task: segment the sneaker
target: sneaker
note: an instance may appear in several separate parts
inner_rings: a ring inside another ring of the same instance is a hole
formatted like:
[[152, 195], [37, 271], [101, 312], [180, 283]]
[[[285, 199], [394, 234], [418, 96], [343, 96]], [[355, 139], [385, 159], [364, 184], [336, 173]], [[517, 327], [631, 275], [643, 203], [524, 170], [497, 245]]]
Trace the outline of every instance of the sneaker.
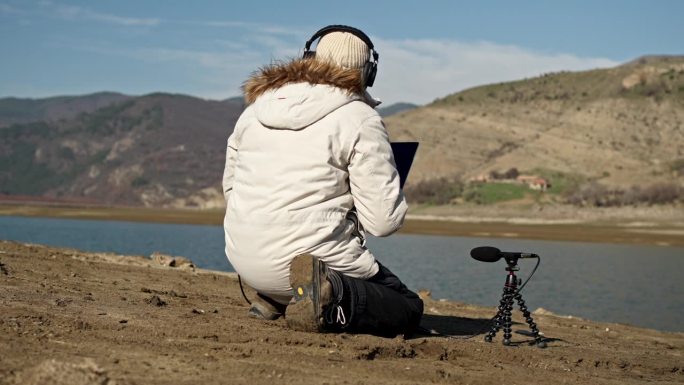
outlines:
[[275, 301], [270, 298], [258, 293], [256, 299], [252, 301], [251, 307], [248, 312], [248, 317], [263, 320], [275, 320], [284, 315], [286, 306]]
[[314, 256], [307, 254], [303, 254], [295, 257], [292, 262], [290, 269], [290, 284], [293, 290], [293, 300], [287, 308], [286, 319], [288, 326], [294, 330], [314, 332], [321, 332], [325, 328], [324, 310], [333, 300], [333, 291], [331, 283], [327, 279], [327, 269], [324, 263]]

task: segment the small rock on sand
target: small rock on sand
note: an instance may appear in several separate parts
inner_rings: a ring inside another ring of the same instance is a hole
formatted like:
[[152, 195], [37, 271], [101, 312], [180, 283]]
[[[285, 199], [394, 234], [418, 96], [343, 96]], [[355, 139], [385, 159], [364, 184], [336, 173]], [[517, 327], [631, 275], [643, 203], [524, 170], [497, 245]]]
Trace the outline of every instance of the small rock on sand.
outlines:
[[75, 385], [83, 385], [98, 384], [103, 385], [112, 383], [105, 372], [90, 358], [83, 358], [83, 359], [72, 361], [62, 361], [54, 359], [48, 359], [33, 367], [26, 369], [19, 373], [15, 379], [15, 383], [31, 385], [36, 384]]
[[162, 299], [162, 298], [157, 295], [153, 295], [153, 296], [145, 300], [146, 303], [156, 306], [162, 307], [167, 305], [168, 303]]
[[150, 257], [153, 261], [160, 265], [165, 266], [184, 269], [195, 270], [195, 266], [193, 262], [189, 259], [184, 257], [167, 255], [159, 252], [154, 252]]

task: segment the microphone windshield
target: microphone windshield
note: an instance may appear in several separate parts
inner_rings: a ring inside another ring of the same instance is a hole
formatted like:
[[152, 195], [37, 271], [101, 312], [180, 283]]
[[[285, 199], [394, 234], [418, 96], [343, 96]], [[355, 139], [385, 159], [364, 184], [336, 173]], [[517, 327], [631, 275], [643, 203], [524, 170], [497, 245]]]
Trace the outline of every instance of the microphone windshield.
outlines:
[[494, 247], [486, 246], [476, 247], [470, 251], [471, 257], [479, 261], [486, 262], [495, 262], [501, 259], [501, 253], [499, 249]]

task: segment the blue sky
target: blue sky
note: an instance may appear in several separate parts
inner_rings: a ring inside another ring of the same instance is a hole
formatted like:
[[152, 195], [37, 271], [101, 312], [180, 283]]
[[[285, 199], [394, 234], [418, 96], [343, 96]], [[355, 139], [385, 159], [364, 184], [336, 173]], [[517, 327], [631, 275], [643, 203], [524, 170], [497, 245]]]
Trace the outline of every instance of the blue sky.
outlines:
[[387, 103], [406, 101], [422, 104], [472, 86], [539, 75], [546, 72], [610, 67], [646, 54], [684, 54], [684, 1], [470, 1], [351, 1], [329, 2], [279, 1], [136, 1], [0, 0], [0, 96], [39, 97], [69, 94], [80, 94], [106, 90], [138, 95], [157, 91], [188, 94], [210, 99], [219, 99], [240, 95], [239, 85], [255, 69], [276, 59], [286, 59], [300, 55], [304, 43], [315, 30], [329, 24], [347, 24], [360, 28], [369, 34], [380, 54], [379, 73], [372, 93]]

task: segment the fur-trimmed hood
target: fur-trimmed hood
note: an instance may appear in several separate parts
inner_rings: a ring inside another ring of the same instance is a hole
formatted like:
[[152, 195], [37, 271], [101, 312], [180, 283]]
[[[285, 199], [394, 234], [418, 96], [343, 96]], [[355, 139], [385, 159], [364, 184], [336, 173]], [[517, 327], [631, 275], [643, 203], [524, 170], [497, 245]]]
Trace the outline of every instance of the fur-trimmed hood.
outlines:
[[365, 91], [362, 85], [361, 71], [357, 69], [345, 69], [335, 65], [313, 59], [296, 59], [289, 62], [278, 62], [262, 68], [253, 74], [243, 85], [246, 104], [253, 104], [258, 97], [270, 90], [280, 88], [286, 84], [299, 83], [308, 83], [312, 85], [329, 85], [346, 91], [350, 94], [364, 95]]
[[354, 101], [363, 101], [373, 106], [362, 85], [360, 70], [344, 69], [334, 65], [310, 59], [299, 59], [287, 63], [275, 64], [264, 68], [250, 78], [244, 85], [245, 98], [260, 123], [269, 128], [293, 130], [300, 130], [316, 122], [341, 107]]

